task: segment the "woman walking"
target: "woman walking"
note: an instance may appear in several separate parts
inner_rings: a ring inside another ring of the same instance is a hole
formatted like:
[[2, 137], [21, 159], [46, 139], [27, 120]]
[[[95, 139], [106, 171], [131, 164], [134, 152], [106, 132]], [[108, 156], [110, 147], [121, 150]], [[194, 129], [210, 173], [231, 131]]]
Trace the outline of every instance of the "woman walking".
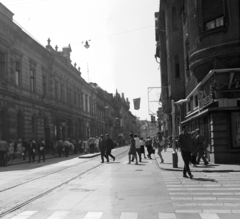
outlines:
[[130, 136], [130, 149], [128, 154], [129, 156], [129, 164], [131, 164], [131, 155], [133, 155], [136, 160], [136, 163], [134, 164], [138, 164], [137, 156], [136, 153], [135, 140], [133, 134], [128, 135]]
[[158, 154], [161, 160], [160, 164], [161, 163], [164, 163], [164, 161], [161, 153], [164, 148], [165, 144], [165, 141], [164, 136], [163, 138], [160, 132], [157, 132], [157, 136], [156, 141], [158, 150]]

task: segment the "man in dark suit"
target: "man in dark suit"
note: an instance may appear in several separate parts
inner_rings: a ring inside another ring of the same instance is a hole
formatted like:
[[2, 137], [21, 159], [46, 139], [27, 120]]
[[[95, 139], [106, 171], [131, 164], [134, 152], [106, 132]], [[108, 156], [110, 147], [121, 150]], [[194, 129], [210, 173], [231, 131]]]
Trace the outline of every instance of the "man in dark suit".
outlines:
[[106, 138], [105, 140], [103, 135], [101, 135], [99, 141], [99, 149], [101, 153], [101, 159], [103, 164], [104, 162], [104, 156], [107, 160], [107, 162], [109, 162], [108, 157], [106, 155]]
[[114, 145], [113, 141], [109, 136], [109, 134], [106, 134], [106, 152], [107, 162], [109, 162], [109, 156], [112, 157], [113, 161], [115, 161], [115, 157], [111, 154], [111, 151]]

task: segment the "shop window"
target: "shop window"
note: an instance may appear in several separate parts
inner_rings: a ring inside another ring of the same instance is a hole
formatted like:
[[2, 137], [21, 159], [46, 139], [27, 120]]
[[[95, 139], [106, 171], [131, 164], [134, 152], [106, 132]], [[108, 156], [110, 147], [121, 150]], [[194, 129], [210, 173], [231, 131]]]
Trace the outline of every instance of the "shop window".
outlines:
[[5, 63], [5, 57], [4, 53], [0, 52], [0, 79], [4, 78]]
[[180, 70], [179, 57], [177, 54], [175, 57], [175, 78], [180, 78]]
[[176, 7], [173, 7], [172, 10], [172, 27], [173, 31], [177, 30], [177, 16]]

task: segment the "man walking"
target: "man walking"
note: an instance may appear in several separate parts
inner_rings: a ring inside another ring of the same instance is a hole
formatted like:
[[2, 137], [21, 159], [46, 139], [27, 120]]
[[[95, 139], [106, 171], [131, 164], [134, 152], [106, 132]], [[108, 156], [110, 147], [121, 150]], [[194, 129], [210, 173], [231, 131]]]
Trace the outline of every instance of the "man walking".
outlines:
[[183, 129], [182, 133], [179, 136], [178, 141], [178, 145], [181, 150], [182, 158], [184, 162], [183, 177], [188, 178], [187, 176], [187, 172], [188, 174], [191, 179], [193, 178], [193, 174], [192, 176], [190, 169], [189, 164], [191, 157], [191, 134], [188, 133], [188, 128], [187, 126], [183, 126], [182, 129]]
[[108, 157], [106, 155], [106, 138], [105, 140], [103, 135], [101, 135], [99, 141], [99, 151], [100, 149], [102, 163], [104, 163], [104, 156], [107, 160], [107, 162], [109, 162]]
[[113, 147], [113, 143], [114, 145], [113, 141], [109, 136], [109, 134], [106, 134], [106, 152], [107, 162], [109, 162], [109, 155], [113, 160], [114, 161], [115, 161], [115, 157], [111, 154], [111, 151]]
[[146, 140], [145, 144], [146, 144], [147, 149], [148, 153], [147, 157], [150, 159], [153, 159], [151, 157], [152, 151], [153, 153], [152, 142], [152, 138], [151, 140], [150, 135]]
[[41, 160], [41, 156], [43, 158], [43, 162], [45, 162], [45, 143], [43, 139], [41, 139], [39, 143], [39, 148], [38, 153], [39, 157], [38, 162], [39, 164]]
[[204, 155], [205, 146], [204, 144], [205, 140], [204, 142], [204, 137], [200, 134], [200, 130], [198, 129], [196, 129], [196, 141], [198, 153], [197, 162], [196, 162], [198, 165], [201, 159], [203, 160], [205, 165], [208, 165], [208, 163]]
[[65, 152], [65, 156], [68, 157], [69, 153], [70, 145], [68, 137], [64, 142], [64, 144], [63, 142]]
[[94, 153], [95, 143], [95, 138], [94, 138], [91, 136], [88, 141], [90, 152], [90, 153]]
[[31, 163], [31, 160], [34, 164], [35, 160], [36, 146], [36, 144], [34, 140], [35, 139], [31, 139], [29, 143], [29, 149], [28, 153], [29, 157], [29, 163]]

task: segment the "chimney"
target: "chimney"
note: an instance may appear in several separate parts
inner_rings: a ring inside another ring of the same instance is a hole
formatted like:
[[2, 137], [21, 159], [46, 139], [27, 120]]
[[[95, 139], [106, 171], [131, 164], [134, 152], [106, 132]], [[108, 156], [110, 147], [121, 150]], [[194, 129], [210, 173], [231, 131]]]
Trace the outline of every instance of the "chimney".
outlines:
[[122, 97], [124, 100], [124, 93], [122, 93]]

